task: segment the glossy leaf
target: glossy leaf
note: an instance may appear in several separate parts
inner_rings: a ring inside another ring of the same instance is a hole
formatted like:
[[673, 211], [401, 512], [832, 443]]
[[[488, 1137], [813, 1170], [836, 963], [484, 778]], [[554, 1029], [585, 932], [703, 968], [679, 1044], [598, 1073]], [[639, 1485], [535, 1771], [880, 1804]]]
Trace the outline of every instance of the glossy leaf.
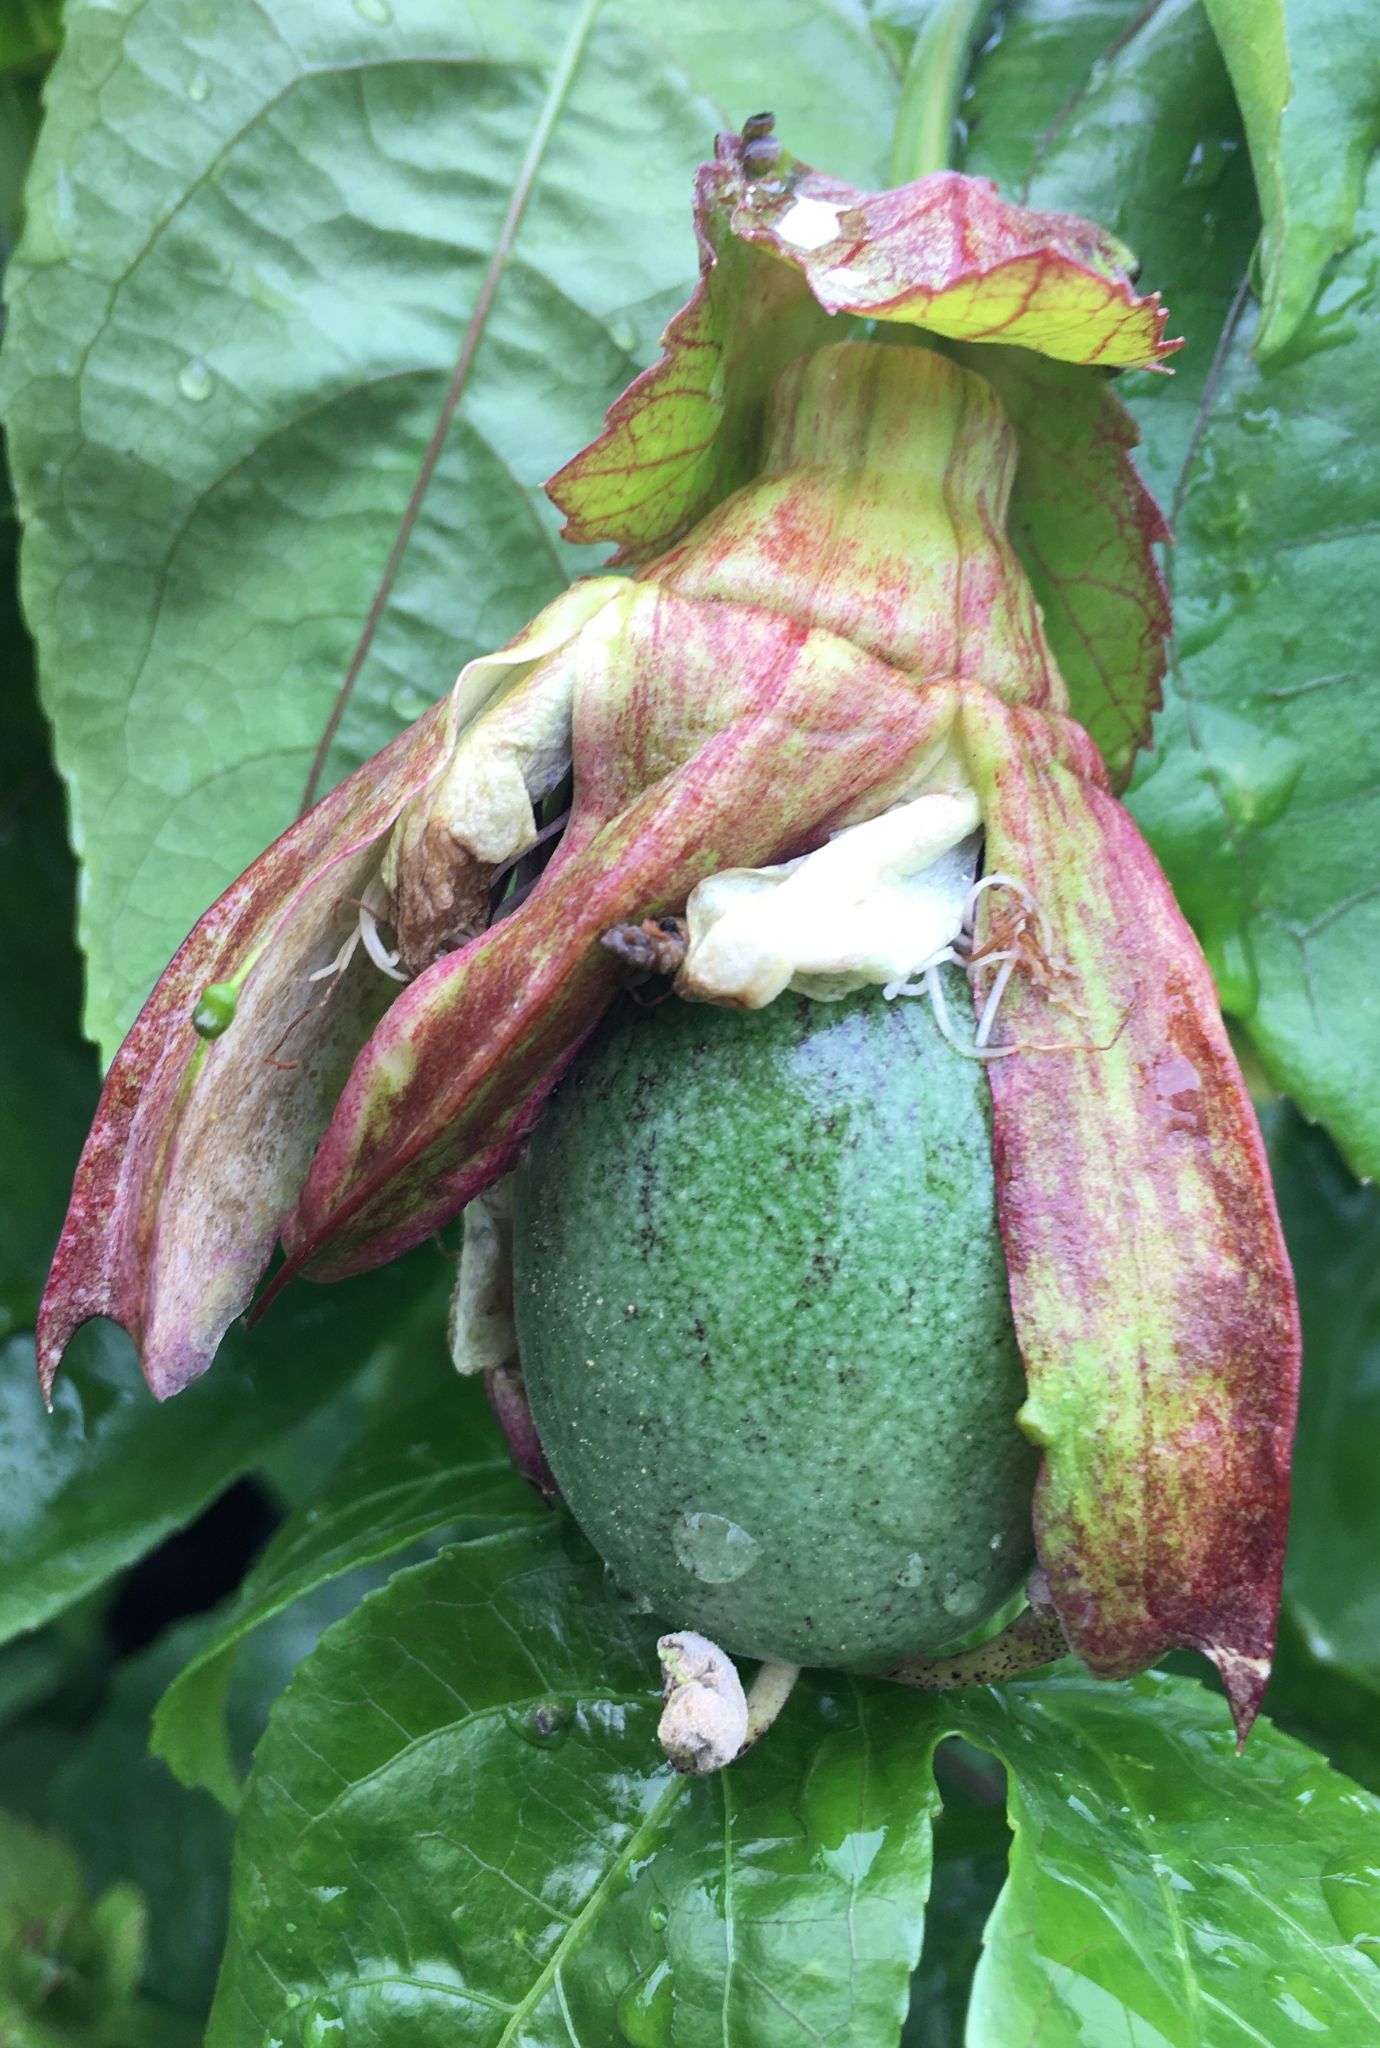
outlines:
[[[998, 1209], [1029, 1393], [1020, 1419], [1044, 1453], [1034, 1504], [1036, 1543], [1066, 1635], [1079, 1657], [1104, 1677], [1131, 1674], [1173, 1647], [1195, 1647], [1217, 1663], [1244, 1741], [1267, 1680], [1282, 1569], [1299, 1361], [1297, 1312], [1261, 1138], [1202, 957], [1146, 844], [1125, 811], [1106, 794], [1088, 738], [1071, 725], [1061, 741], [1052, 720], [974, 697], [964, 704], [963, 735], [983, 809], [989, 872], [1015, 877], [1039, 907], [1033, 951], [1010, 984], [993, 1044], [1013, 1048], [991, 1066]], [[993, 889], [978, 918], [980, 945], [1021, 946], [1028, 919], [1012, 923]]]
[[1380, 1158], [1374, 983], [1366, 968], [1380, 897], [1357, 872], [1355, 850], [1375, 835], [1376, 755], [1365, 703], [1373, 665], [1363, 604], [1376, 539], [1371, 445], [1375, 422], [1374, 199], [1361, 209], [1358, 244], [1341, 260], [1314, 313], [1271, 367], [1251, 362], [1252, 315], [1240, 319], [1200, 419], [1217, 346], [1244, 279], [1255, 230], [1246, 157], [1228, 81], [1194, 0], [1094, 12], [1067, 38], [1058, 0], [1030, 0], [977, 73], [971, 167], [992, 172], [1042, 206], [1078, 204], [1108, 220], [1148, 264], [1189, 340], [1169, 380], [1127, 376], [1117, 386], [1143, 431], [1142, 467], [1177, 528], [1168, 566], [1179, 632], [1165, 711], [1130, 801], [1204, 946], [1226, 1009], [1246, 1027], [1274, 1082], [1327, 1124], [1358, 1171], [1373, 1173]]
[[1264, 358], [1288, 345], [1304, 320], [1330, 260], [1348, 247], [1364, 187], [1368, 160], [1380, 135], [1380, 33], [1369, 10], [1346, 0], [1205, 0], [1206, 10], [1219, 39], [1241, 103], [1264, 219], [1261, 253], [1262, 310], [1255, 348]]
[[1076, 208], [1105, 223], [1129, 246], [1172, 310], [1175, 332], [1186, 337], [1167, 377], [1128, 371], [1114, 385], [1142, 431], [1135, 464], [1166, 513], [1172, 508], [1221, 326], [1248, 265], [1258, 226], [1250, 166], [1233, 91], [1199, 0], [1162, 0], [1153, 8], [1127, 0], [1089, 0], [1072, 11], [1060, 0], [1025, 0], [1000, 23], [1000, 32], [979, 62], [963, 115], [969, 136], [963, 167], [994, 177], [1009, 195], [1042, 208]]
[[1380, 937], [1380, 891], [1362, 853], [1380, 831], [1380, 746], [1373, 715], [1375, 660], [1365, 591], [1380, 567], [1379, 498], [1371, 449], [1380, 421], [1380, 308], [1375, 295], [1380, 248], [1380, 172], [1372, 171], [1353, 248], [1343, 257], [1289, 351], [1262, 368], [1250, 358], [1251, 317], [1244, 316], [1230, 343], [1187, 479], [1171, 576], [1178, 634], [1173, 700], [1158, 760], [1144, 777], [1133, 804], [1203, 940], [1226, 1008], [1245, 1025], [1272, 1081], [1330, 1129], [1356, 1173], [1380, 1173], [1380, 992], [1370, 964]]
[[365, 758], [443, 691], [465, 659], [503, 642], [589, 558], [557, 559], [539, 481], [588, 436], [613, 393], [650, 350], [692, 260], [685, 214], [692, 173], [728, 110], [770, 100], [799, 145], [851, 176], [877, 176], [883, 167], [895, 78], [860, 11], [792, 0], [763, 20], [732, 6], [522, 0], [522, 5], [210, 9], [191, 19], [169, 3], [74, 10], [34, 168], [25, 241], [11, 272], [4, 380], [27, 536], [24, 584], [87, 879], [82, 912], [89, 1028], [109, 1055], [155, 976], [202, 909], [294, 816], [318, 738], [366, 621], [458, 355], [459, 410], [382, 613], [326, 780]]
[[322, 1642], [277, 1709], [250, 1782], [237, 1849], [232, 1935], [208, 2040], [216, 2048], [270, 2033], [291, 2048], [339, 2027], [361, 2048], [393, 2041], [403, 2018], [416, 2043], [608, 2044], [616, 2026], [630, 2044], [753, 2042], [755, 2048], [801, 2048], [826, 2036], [866, 2045], [895, 2042], [920, 1941], [935, 1796], [912, 1699], [851, 1681], [811, 1687], [742, 1765], [710, 1782], [675, 1777], [655, 1748], [654, 1631], [605, 1599], [598, 1566], [571, 1557], [557, 1524], [464, 1546], [399, 1577]]
[[239, 1783], [229, 1750], [225, 1700], [244, 1639], [312, 1591], [359, 1567], [396, 1556], [421, 1540], [448, 1531], [454, 1541], [545, 1516], [543, 1505], [518, 1478], [484, 1409], [478, 1388], [456, 1380], [446, 1392], [373, 1427], [365, 1444], [339, 1468], [308, 1506], [288, 1518], [248, 1575], [236, 1601], [173, 1680], [155, 1715], [152, 1744], [185, 1785], [207, 1787], [228, 1805], [238, 1803]]
[[1301, 1401], [1296, 1486], [1287, 1589], [1289, 1604], [1317, 1660], [1380, 1688], [1380, 1327], [1380, 1191], [1358, 1186], [1326, 1138], [1291, 1114], [1278, 1117], [1270, 1149], [1289, 1246], [1298, 1279], [1307, 1364]]
[[437, 1263], [433, 1253], [335, 1295], [298, 1294], [255, 1332], [235, 1331], [225, 1343], [216, 1376], [167, 1407], [154, 1405], [140, 1379], [129, 1342], [108, 1326], [98, 1326], [78, 1340], [55, 1391], [52, 1417], [44, 1413], [30, 1340], [16, 1335], [0, 1352], [0, 1544], [7, 1566], [0, 1584], [0, 1640], [35, 1627], [186, 1523], [239, 1474], [252, 1468], [267, 1446], [382, 1351], [422, 1341], [443, 1342], [440, 1308], [429, 1291]]
[[1153, 1677], [1115, 1688], [1065, 1678], [964, 1697], [949, 1723], [1002, 1758], [1011, 1774], [1009, 1813], [1015, 1835], [1009, 1880], [988, 1927], [968, 2020], [969, 2042], [1038, 2042], [1042, 2048], [1121, 2042], [1132, 2048], [1299, 2048], [1318, 2039], [1365, 2048], [1380, 2028], [1380, 1803], [1263, 1722], [1238, 1758], [1214, 1697], [1189, 1681]]

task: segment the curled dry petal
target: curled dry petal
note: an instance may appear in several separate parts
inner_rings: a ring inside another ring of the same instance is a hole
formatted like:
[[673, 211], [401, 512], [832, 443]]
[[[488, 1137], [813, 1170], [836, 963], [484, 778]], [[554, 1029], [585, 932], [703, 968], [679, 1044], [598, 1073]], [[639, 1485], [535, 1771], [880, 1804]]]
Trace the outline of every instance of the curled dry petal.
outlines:
[[[1299, 1353], [1296, 1305], [1260, 1135], [1201, 954], [1134, 822], [1107, 792], [1094, 748], [1079, 728], [974, 694], [963, 705], [963, 736], [986, 818], [988, 868], [1023, 880], [1043, 913], [1041, 957], [1011, 982], [999, 1038], [1021, 1050], [991, 1065], [999, 1211], [1029, 1392], [1022, 1423], [1045, 1449], [1035, 1502], [1037, 1546], [1063, 1626], [1076, 1653], [1102, 1676], [1133, 1673], [1176, 1645], [1198, 1648], [1218, 1665], [1243, 1738], [1257, 1710], [1269, 1668], [1284, 1549]], [[999, 943], [1011, 899], [994, 889], [986, 894], [978, 945]]]
[[[110, 1316], [134, 1336], [150, 1386], [161, 1398], [179, 1390], [208, 1365], [226, 1325], [248, 1304], [358, 1047], [381, 1017], [395, 986], [357, 960], [331, 980], [307, 980], [330, 960], [378, 872], [385, 839], [406, 807], [442, 774], [464, 732], [512, 681], [558, 647], [620, 589], [607, 581], [571, 587], [506, 650], [467, 665], [451, 694], [296, 823], [207, 911], [165, 971], [112, 1063], [81, 1161], [39, 1318], [39, 1362], [46, 1393], [73, 1332], [92, 1317]], [[208, 985], [217, 988], [228, 1027], [209, 1040], [192, 1023]]]

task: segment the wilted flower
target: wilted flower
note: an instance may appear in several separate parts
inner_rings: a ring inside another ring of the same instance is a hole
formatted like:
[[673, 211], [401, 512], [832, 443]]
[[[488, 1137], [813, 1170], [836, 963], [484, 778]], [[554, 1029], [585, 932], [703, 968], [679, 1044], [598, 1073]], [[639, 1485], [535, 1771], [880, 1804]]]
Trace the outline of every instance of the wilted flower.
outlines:
[[[108, 1313], [132, 1331], [160, 1396], [202, 1371], [282, 1238], [290, 1274], [328, 1280], [393, 1257], [450, 1219], [503, 1175], [624, 973], [604, 935], [629, 922], [665, 948], [683, 994], [756, 1007], [789, 986], [826, 997], [868, 982], [936, 999], [947, 1032], [990, 1067], [1000, 1219], [1029, 1393], [1022, 1424], [1044, 1450], [1034, 1509], [1038, 1553], [1065, 1636], [1093, 1671], [1117, 1676], [1189, 1644], [1217, 1662], [1244, 1733], [1268, 1674], [1281, 1564], [1298, 1351], [1292, 1291], [1258, 1133], [1201, 955], [1150, 852], [1115, 797], [1157, 704], [1168, 610], [1152, 552], [1166, 529], [1128, 462], [1135, 435], [1103, 373], [1167, 355], [1158, 300], [1135, 295], [1121, 247], [1085, 221], [1009, 208], [985, 182], [945, 173], [872, 196], [795, 164], [760, 123], [722, 143], [698, 182], [701, 282], [666, 334], [666, 355], [613, 406], [605, 432], [550, 484], [574, 540], [614, 540], [625, 575], [577, 583], [506, 650], [465, 670], [450, 696], [289, 830], [206, 915], [172, 962], [112, 1066], [50, 1282], [40, 1338], [47, 1381], [77, 1324]], [[967, 967], [976, 1022], [943, 1012], [938, 965]], [[515, 860], [556, 841], [530, 891], [500, 896]]]

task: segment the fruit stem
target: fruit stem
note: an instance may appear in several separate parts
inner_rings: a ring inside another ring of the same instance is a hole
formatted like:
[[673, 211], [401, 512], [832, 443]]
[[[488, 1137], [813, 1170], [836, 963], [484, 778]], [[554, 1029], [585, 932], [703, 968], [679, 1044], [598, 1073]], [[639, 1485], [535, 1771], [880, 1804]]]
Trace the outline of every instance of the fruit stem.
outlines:
[[787, 1701], [802, 1668], [790, 1663], [769, 1661], [763, 1663], [747, 1695], [748, 1720], [746, 1736], [740, 1754], [758, 1740], [772, 1725]]
[[1048, 1593], [1043, 1573], [1036, 1569], [1026, 1586], [1030, 1604], [994, 1637], [974, 1647], [947, 1655], [908, 1657], [881, 1675], [890, 1680], [922, 1689], [939, 1690], [997, 1683], [1010, 1677], [1067, 1656], [1070, 1648]]

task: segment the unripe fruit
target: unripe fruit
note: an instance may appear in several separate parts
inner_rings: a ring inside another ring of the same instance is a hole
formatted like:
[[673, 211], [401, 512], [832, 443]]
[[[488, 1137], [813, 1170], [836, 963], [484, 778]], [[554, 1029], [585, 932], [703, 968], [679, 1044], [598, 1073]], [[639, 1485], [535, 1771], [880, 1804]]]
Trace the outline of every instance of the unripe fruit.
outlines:
[[670, 1002], [653, 1009], [624, 1003], [582, 1055], [539, 1125], [517, 1185], [514, 1288], [520, 1347], [534, 1419], [565, 1499], [621, 1585], [675, 1626], [698, 1629], [733, 1653], [807, 1664], [866, 1666], [937, 1648], [985, 1621], [1019, 1586], [1031, 1562], [1030, 1505], [1037, 1456], [1014, 1422], [1024, 1391], [996, 1222], [986, 1074], [941, 1039], [928, 1006], [867, 991], [831, 1005], [787, 995], [755, 1014]]

